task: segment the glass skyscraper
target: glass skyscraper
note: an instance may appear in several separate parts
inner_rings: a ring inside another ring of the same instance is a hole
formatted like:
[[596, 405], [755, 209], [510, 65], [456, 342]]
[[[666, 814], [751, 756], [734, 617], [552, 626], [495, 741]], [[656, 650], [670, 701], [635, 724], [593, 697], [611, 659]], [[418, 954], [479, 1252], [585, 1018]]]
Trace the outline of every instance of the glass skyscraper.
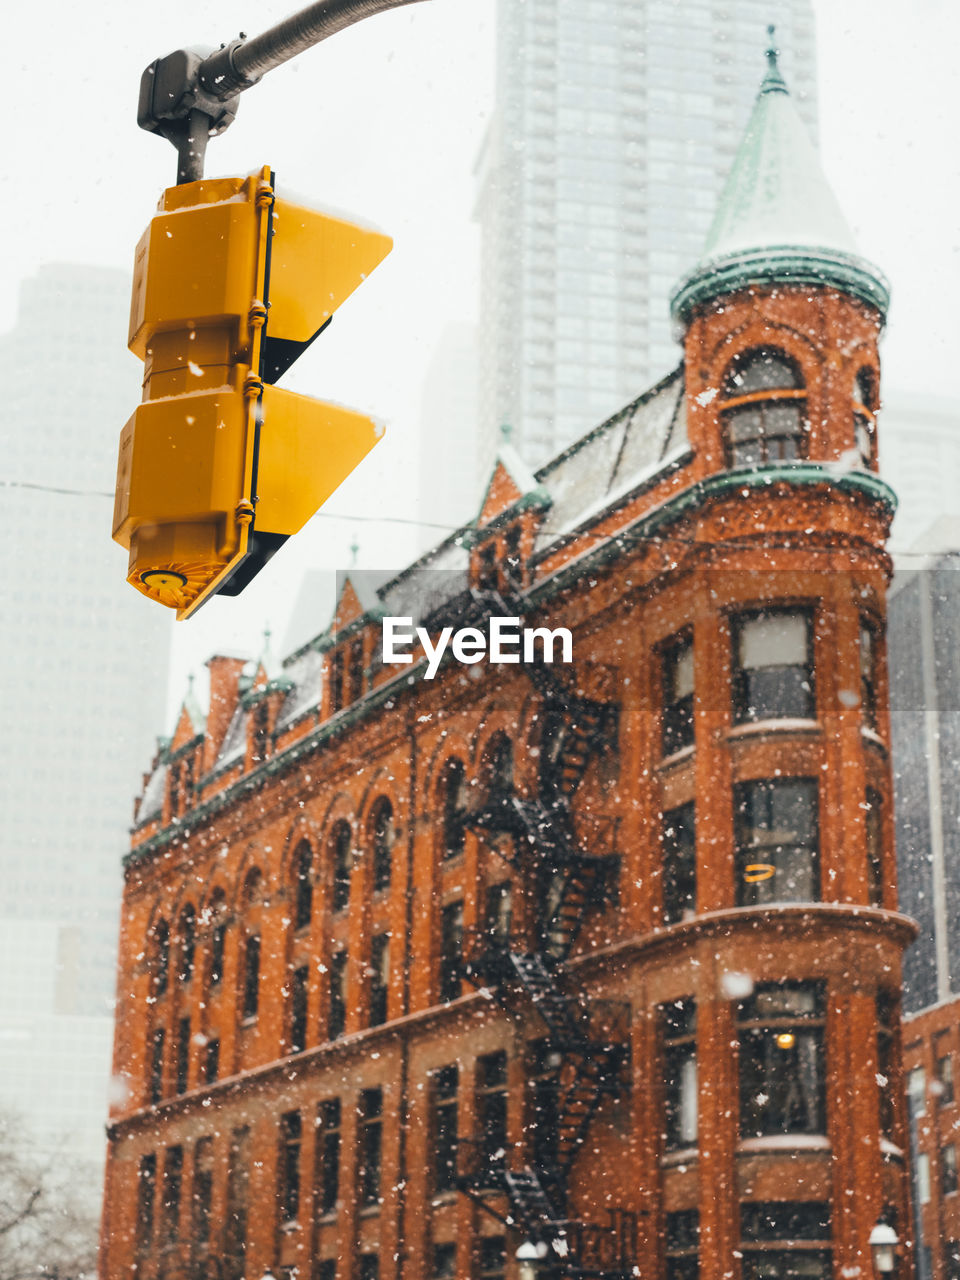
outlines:
[[810, 0], [527, 0], [497, 0], [496, 106], [479, 162], [482, 287], [480, 322], [481, 462], [492, 456], [502, 424], [513, 427], [513, 442], [529, 465], [541, 463], [676, 366], [680, 354], [670, 332], [667, 295], [701, 252], [717, 199], [756, 94], [769, 23], [774, 21], [784, 74], [809, 128], [816, 126], [814, 25]]

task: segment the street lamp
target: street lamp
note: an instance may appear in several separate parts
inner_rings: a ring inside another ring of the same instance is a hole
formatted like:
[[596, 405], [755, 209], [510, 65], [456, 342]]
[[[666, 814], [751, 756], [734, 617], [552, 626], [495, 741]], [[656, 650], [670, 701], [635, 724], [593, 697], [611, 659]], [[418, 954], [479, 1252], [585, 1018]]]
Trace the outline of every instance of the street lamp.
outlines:
[[547, 1246], [542, 1242], [535, 1243], [527, 1240], [518, 1249], [515, 1256], [518, 1264], [518, 1274], [519, 1280], [538, 1280], [543, 1271], [542, 1264], [548, 1253]]
[[882, 1277], [888, 1276], [896, 1269], [895, 1248], [899, 1242], [896, 1232], [889, 1224], [878, 1221], [871, 1233], [868, 1242], [871, 1248], [875, 1272]]

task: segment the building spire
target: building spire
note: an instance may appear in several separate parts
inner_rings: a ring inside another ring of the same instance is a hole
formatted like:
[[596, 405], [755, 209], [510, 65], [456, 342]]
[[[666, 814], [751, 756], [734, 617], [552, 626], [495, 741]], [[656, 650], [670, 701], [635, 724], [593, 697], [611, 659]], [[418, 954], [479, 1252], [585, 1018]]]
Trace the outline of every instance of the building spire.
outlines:
[[767, 61], [767, 70], [759, 91], [761, 95], [778, 92], [783, 93], [788, 93], [787, 85], [780, 71], [778, 63], [779, 50], [776, 46], [774, 24], [769, 24], [767, 28], [768, 38], [768, 46], [765, 53]]
[[684, 325], [695, 306], [740, 289], [767, 282], [833, 287], [861, 298], [885, 314], [890, 290], [882, 274], [858, 255], [854, 238], [821, 167], [817, 152], [800, 118], [779, 68], [774, 27], [768, 27], [767, 68], [749, 121], [720, 198], [701, 258], [675, 290], [671, 302], [675, 322]]

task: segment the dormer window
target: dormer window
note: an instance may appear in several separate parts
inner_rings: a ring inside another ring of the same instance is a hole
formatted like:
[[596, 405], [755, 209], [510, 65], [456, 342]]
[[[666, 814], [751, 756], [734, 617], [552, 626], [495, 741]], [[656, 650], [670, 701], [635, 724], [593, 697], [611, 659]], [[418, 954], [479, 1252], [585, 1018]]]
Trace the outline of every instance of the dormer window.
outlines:
[[865, 367], [857, 373], [854, 384], [853, 402], [854, 431], [856, 448], [864, 465], [872, 468], [875, 464], [876, 447], [875, 394], [875, 384], [872, 370]]
[[259, 703], [254, 712], [253, 735], [252, 751], [254, 764], [266, 760], [268, 752], [269, 724], [269, 709], [266, 703]]
[[724, 397], [720, 404], [728, 466], [760, 465], [803, 458], [805, 451], [805, 391], [802, 377], [795, 365], [782, 351], [762, 347], [740, 356], [727, 373], [724, 384]]

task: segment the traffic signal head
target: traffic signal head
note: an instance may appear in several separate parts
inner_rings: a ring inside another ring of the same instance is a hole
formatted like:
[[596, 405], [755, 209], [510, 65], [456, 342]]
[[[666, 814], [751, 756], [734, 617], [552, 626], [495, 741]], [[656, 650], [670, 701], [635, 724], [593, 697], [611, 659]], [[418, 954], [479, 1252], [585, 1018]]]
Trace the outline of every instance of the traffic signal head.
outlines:
[[389, 237], [276, 197], [271, 172], [266, 168], [250, 177], [202, 180], [168, 189], [137, 249], [128, 345], [144, 362], [143, 401], [121, 432], [113, 536], [130, 551], [128, 582], [186, 619], [214, 594], [237, 594], [288, 536], [297, 532], [377, 442], [382, 430], [368, 417], [272, 385], [329, 321], [334, 311], [392, 248]]

